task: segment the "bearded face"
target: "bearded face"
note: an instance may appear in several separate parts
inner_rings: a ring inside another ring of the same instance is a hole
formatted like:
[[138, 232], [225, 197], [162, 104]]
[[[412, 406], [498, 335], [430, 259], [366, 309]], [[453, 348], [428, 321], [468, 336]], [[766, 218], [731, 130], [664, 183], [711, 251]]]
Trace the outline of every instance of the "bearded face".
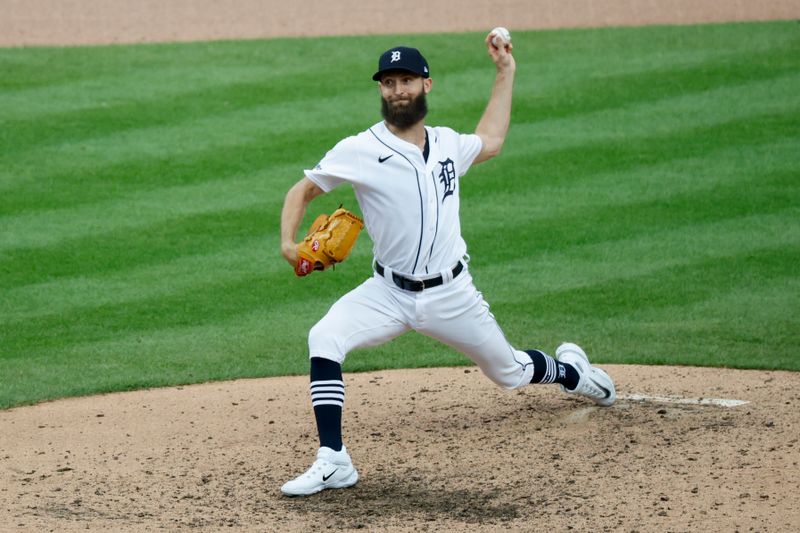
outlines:
[[424, 119], [428, 111], [425, 92], [423, 91], [416, 97], [393, 98], [389, 102], [385, 97], [381, 96], [381, 112], [384, 119], [387, 123], [402, 130], [408, 129], [415, 124]]

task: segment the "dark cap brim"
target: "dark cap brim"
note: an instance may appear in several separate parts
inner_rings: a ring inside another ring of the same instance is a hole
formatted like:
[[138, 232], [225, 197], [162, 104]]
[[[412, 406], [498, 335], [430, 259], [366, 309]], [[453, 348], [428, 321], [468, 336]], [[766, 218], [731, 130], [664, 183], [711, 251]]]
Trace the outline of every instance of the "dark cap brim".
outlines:
[[406, 72], [425, 78], [429, 77], [429, 73], [421, 73], [405, 68], [398, 67], [396, 68], [392, 68], [380, 70], [373, 75], [372, 79], [375, 81], [380, 81], [383, 75], [389, 72]]

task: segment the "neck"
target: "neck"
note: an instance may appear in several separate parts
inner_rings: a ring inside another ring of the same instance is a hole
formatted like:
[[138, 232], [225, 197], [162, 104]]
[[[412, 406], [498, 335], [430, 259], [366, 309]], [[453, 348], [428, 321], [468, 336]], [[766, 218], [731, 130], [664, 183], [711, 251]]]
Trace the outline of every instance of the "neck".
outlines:
[[420, 150], [424, 150], [426, 135], [424, 125], [424, 120], [420, 120], [419, 122], [407, 128], [402, 129], [389, 123], [384, 121], [389, 131], [399, 138], [414, 145], [418, 146]]

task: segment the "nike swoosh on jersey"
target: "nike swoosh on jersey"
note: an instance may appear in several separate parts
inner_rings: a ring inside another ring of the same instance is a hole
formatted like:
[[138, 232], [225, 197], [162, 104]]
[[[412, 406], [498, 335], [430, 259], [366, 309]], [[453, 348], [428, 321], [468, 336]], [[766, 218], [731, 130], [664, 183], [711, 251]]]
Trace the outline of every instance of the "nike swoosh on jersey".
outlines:
[[390, 158], [395, 154], [391, 154], [385, 157], [380, 157], [379, 155], [378, 161], [379, 163], [383, 163]]

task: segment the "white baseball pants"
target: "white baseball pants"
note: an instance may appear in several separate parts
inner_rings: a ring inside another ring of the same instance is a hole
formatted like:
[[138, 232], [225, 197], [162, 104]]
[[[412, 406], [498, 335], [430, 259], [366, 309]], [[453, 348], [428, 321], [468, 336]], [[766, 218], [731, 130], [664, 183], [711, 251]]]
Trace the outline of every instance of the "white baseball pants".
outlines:
[[475, 287], [470, 272], [466, 269], [446, 284], [412, 293], [401, 289], [378, 273], [339, 299], [309, 333], [309, 356], [330, 359], [341, 364], [350, 350], [383, 344], [412, 329], [452, 347], [468, 357], [496, 384], [509, 390], [529, 384], [533, 373], [533, 364], [528, 354], [513, 348], [506, 339], [482, 295]]

